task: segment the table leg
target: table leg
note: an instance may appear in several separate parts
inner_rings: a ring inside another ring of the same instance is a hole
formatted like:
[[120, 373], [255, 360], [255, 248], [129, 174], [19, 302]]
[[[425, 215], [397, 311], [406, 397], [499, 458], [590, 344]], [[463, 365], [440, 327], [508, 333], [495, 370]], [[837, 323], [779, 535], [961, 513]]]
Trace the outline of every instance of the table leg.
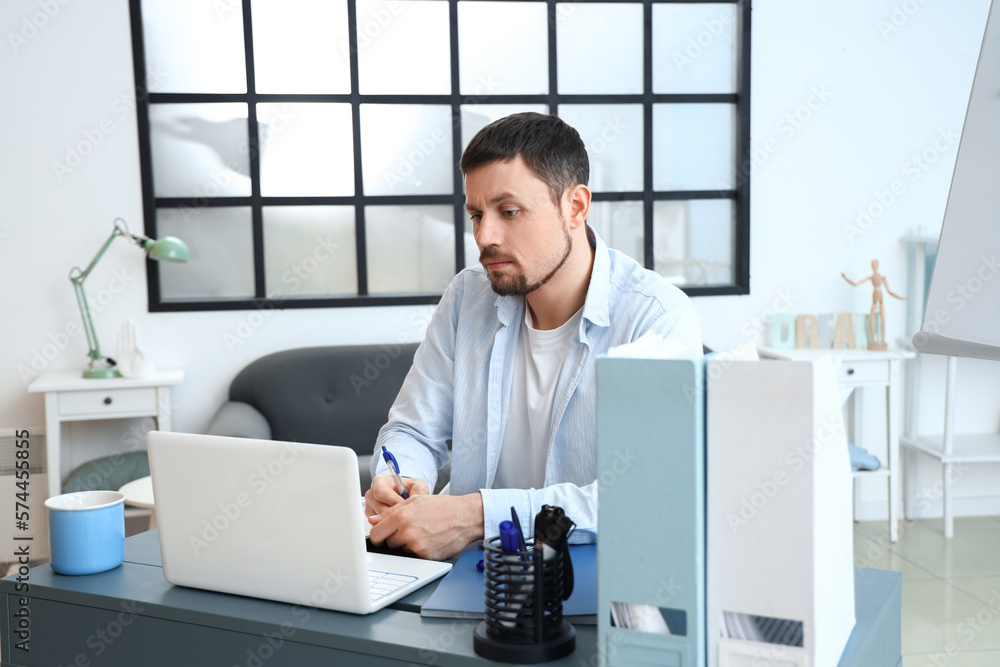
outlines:
[[942, 503], [943, 507], [943, 522], [944, 536], [947, 538], [953, 538], [953, 527], [954, 511], [953, 507], [952, 468], [952, 463], [942, 463], [943, 493]]
[[[863, 414], [863, 392], [861, 387], [855, 386], [852, 393], [850, 440], [851, 444], [860, 447], [865, 447], [860, 437]], [[862, 485], [856, 477], [852, 482], [852, 488], [853, 502], [852, 515], [855, 522], [858, 522], [858, 511], [861, 501], [861, 492], [860, 488]]]
[[59, 495], [61, 491], [61, 423], [58, 418], [59, 413], [58, 402], [58, 394], [54, 392], [45, 392], [46, 446], [47, 497], [53, 497]]
[[899, 490], [900, 479], [899, 474], [899, 412], [900, 364], [899, 360], [895, 359], [889, 361], [889, 383], [887, 387], [887, 455], [889, 471], [889, 522], [890, 542], [895, 543], [898, 538]]
[[170, 386], [161, 386], [156, 389], [157, 428], [161, 431], [172, 431], [172, 412], [170, 402]]
[[916, 460], [916, 454], [912, 449], [908, 448], [904, 450], [902, 457], [903, 471], [903, 476], [904, 519], [911, 520], [915, 519], [914, 506], [914, 491], [916, 483], [916, 476], [915, 472]]

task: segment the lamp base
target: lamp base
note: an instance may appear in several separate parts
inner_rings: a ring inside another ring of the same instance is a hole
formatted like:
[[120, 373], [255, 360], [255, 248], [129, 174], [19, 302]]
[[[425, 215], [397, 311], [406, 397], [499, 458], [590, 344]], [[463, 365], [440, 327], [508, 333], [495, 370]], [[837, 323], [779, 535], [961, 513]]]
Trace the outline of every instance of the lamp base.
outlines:
[[108, 367], [106, 368], [97, 368], [84, 370], [82, 376], [87, 379], [103, 379], [118, 378], [122, 376], [116, 367]]

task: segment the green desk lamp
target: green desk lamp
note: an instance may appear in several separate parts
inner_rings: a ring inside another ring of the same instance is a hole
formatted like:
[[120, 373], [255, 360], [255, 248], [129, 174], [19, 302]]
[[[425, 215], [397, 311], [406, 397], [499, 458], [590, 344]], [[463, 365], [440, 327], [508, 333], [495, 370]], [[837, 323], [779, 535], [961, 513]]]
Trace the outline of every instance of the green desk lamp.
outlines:
[[80, 310], [89, 347], [90, 364], [83, 372], [83, 378], [112, 378], [121, 376], [113, 361], [107, 366], [97, 366], [97, 362], [102, 361], [102, 356], [83, 288], [84, 282], [116, 237], [125, 237], [143, 249], [151, 259], [179, 262], [187, 262], [189, 254], [186, 244], [176, 237], [166, 236], [158, 240], [130, 234], [125, 220], [117, 217], [114, 221], [114, 228], [110, 236], [87, 267], [81, 271], [78, 266], [71, 269], [69, 277], [73, 285]]

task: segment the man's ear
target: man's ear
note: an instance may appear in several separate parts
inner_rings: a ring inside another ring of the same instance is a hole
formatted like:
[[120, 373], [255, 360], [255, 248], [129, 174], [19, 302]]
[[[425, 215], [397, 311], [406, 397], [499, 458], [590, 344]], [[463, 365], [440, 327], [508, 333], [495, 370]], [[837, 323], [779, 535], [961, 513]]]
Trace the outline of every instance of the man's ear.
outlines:
[[584, 224], [588, 217], [592, 194], [588, 187], [582, 184], [578, 184], [567, 189], [563, 199], [567, 202], [568, 217], [567, 215], [568, 224], [571, 229], [576, 229]]

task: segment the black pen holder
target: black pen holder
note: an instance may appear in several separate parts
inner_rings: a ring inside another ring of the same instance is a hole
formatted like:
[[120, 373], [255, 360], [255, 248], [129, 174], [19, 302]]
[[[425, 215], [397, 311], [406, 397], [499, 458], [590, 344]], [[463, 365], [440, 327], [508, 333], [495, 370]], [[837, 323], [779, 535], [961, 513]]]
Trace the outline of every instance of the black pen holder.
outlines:
[[524, 552], [503, 552], [499, 536], [484, 541], [485, 583], [485, 619], [474, 631], [474, 649], [481, 657], [496, 661], [521, 664], [532, 664], [559, 659], [573, 652], [575, 648], [575, 629], [563, 619], [562, 603], [564, 584], [564, 560], [561, 552], [552, 550], [548, 559], [544, 557], [545, 548], [535, 550], [530, 540]]

